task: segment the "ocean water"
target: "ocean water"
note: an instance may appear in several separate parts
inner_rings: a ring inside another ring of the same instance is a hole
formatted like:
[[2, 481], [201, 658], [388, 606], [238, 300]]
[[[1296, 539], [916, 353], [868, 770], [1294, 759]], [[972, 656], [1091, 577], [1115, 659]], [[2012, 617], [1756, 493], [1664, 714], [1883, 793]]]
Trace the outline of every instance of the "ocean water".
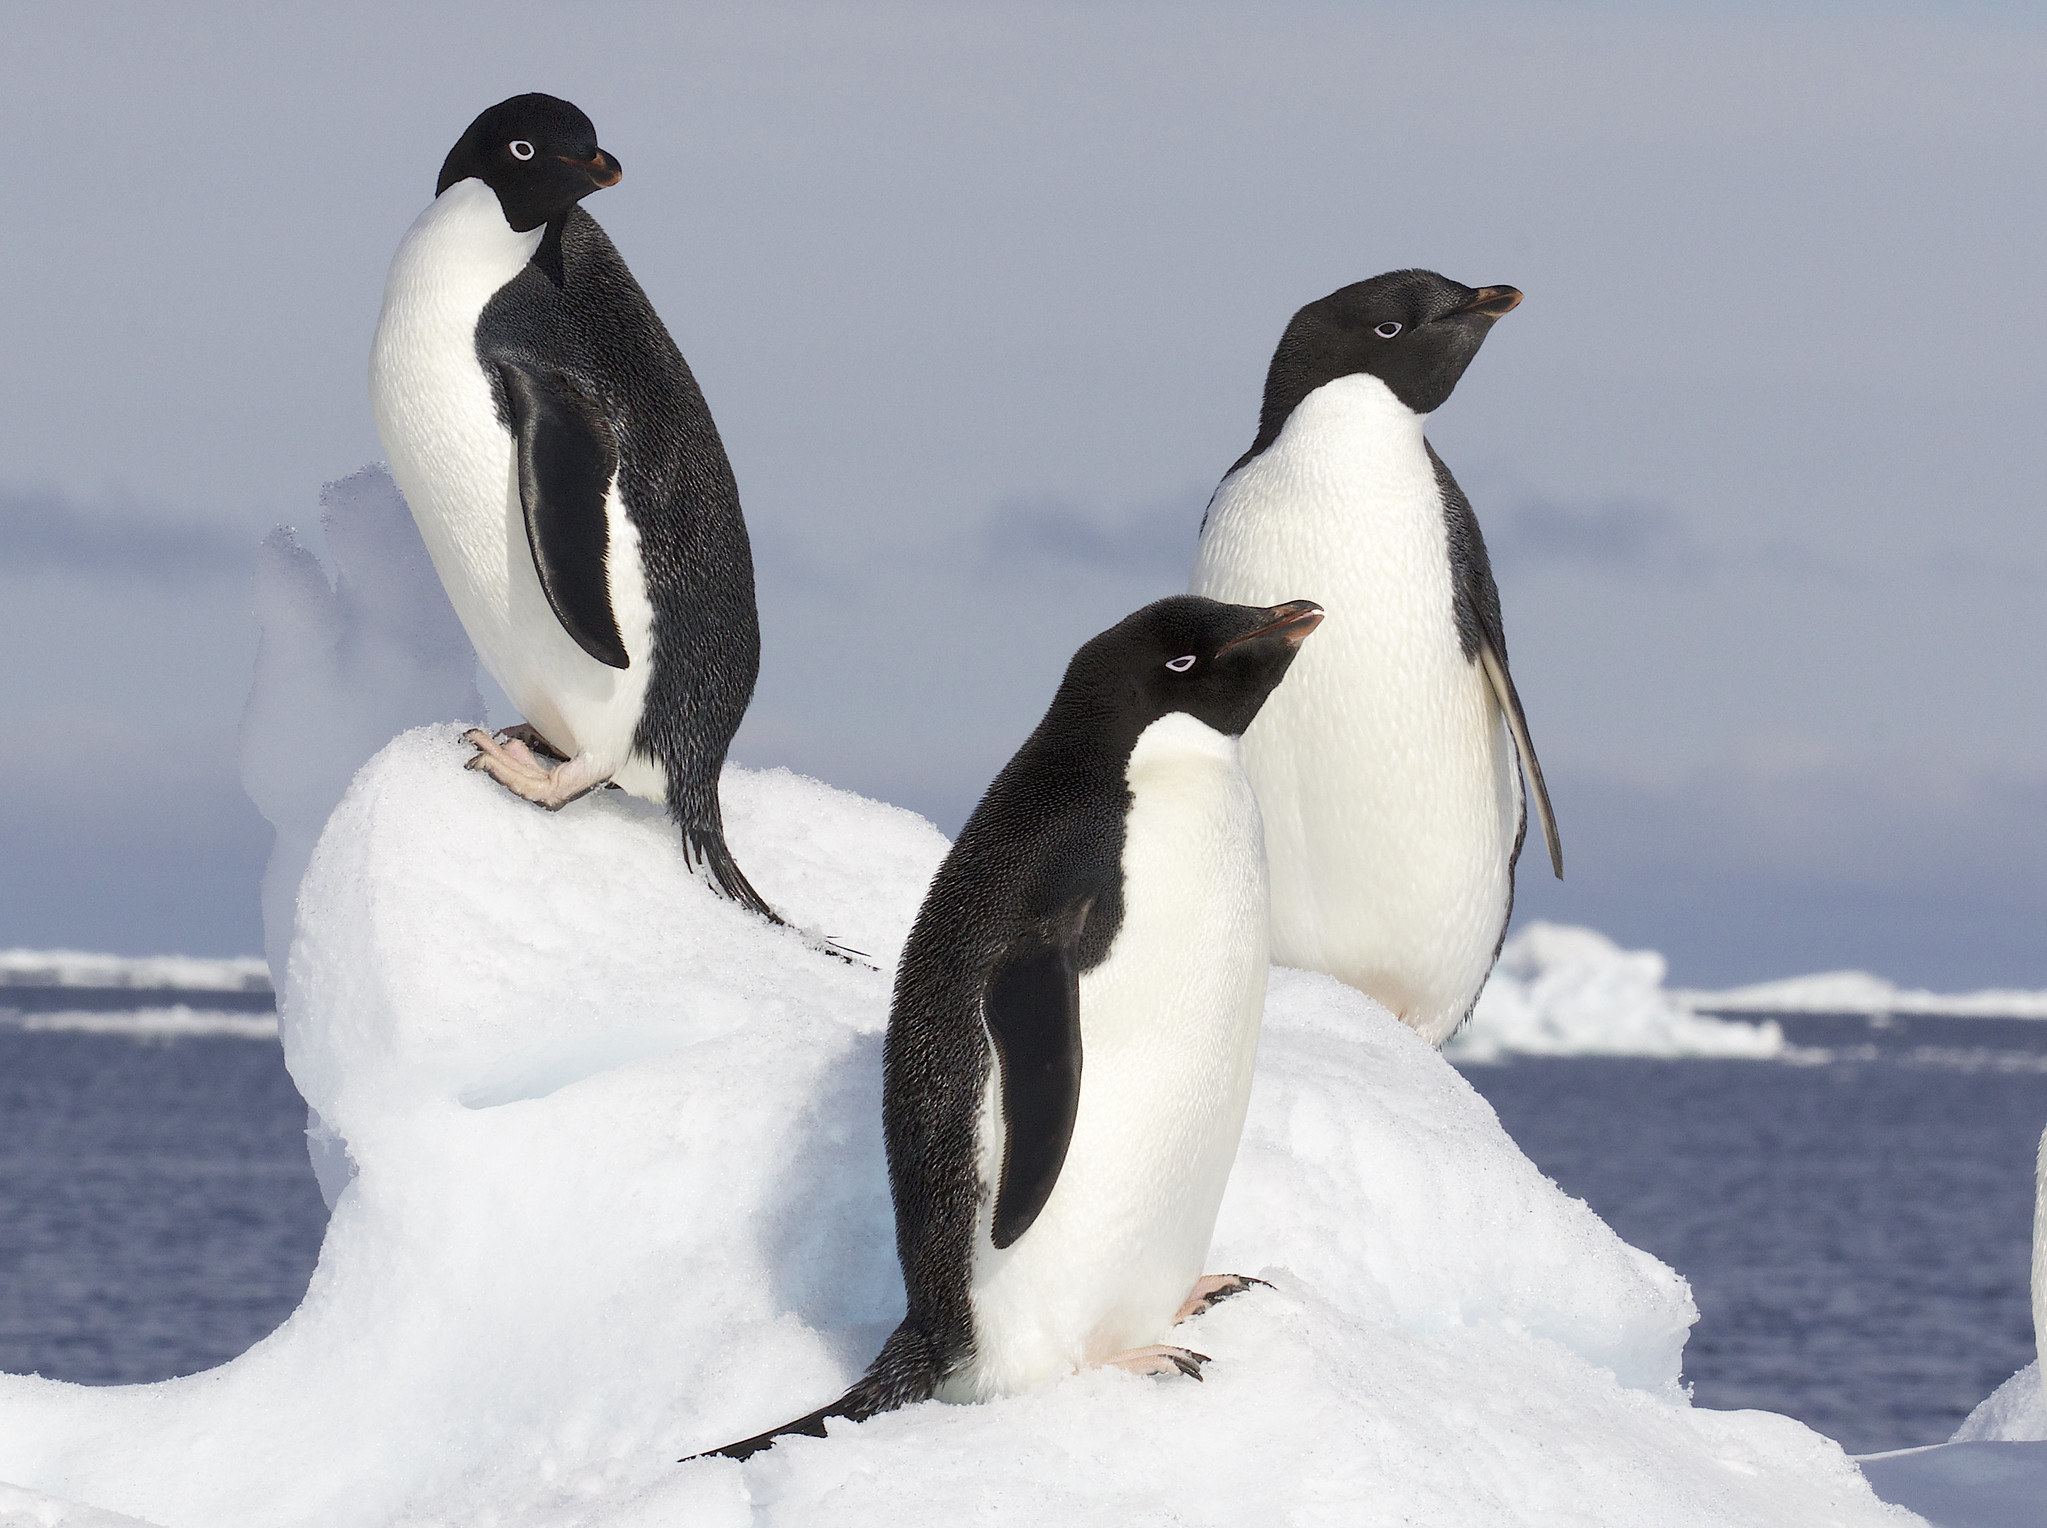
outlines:
[[[1794, 1016], [1784, 1021], [1801, 1054], [1795, 1064], [1556, 1057], [1466, 1069], [1531, 1159], [1630, 1239], [1688, 1275], [1703, 1316], [1688, 1345], [1685, 1367], [1699, 1405], [1784, 1411], [1862, 1453], [1944, 1440], [1973, 1405], [2033, 1356], [2029, 1287], [2033, 1154], [2047, 1115], [2047, 1022], [1903, 1020], [1890, 1024]], [[0, 1368], [95, 1384], [140, 1382], [212, 1368], [259, 1340], [297, 1306], [316, 1260], [326, 1215], [303, 1152], [304, 1112], [274, 1042], [217, 1036], [140, 1040], [119, 1034], [33, 1031], [0, 1023]]]

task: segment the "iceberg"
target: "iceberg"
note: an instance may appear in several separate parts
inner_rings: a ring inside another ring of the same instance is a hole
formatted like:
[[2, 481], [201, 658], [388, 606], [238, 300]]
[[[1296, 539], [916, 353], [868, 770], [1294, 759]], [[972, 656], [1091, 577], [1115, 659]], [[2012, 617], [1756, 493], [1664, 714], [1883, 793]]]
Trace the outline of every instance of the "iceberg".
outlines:
[[[289, 541], [275, 540], [261, 585], [266, 643], [244, 751], [250, 787], [280, 832], [266, 893], [286, 1064], [306, 1101], [333, 1213], [306, 1299], [276, 1332], [218, 1370], [155, 1384], [104, 1388], [0, 1375], [0, 1522], [98, 1528], [350, 1528], [461, 1523], [517, 1528], [940, 1524], [1558, 1524], [1652, 1528], [1873, 1528], [1901, 1523], [1836, 1444], [1784, 1416], [1693, 1407], [1680, 1368], [1695, 1308], [1686, 1282], [1542, 1176], [1455, 1067], [1370, 1000], [1321, 976], [1274, 970], [1249, 1117], [1208, 1265], [1272, 1283], [1190, 1322], [1184, 1338], [1214, 1358], [1201, 1384], [1083, 1371], [983, 1406], [918, 1405], [740, 1461], [679, 1458], [793, 1417], [844, 1390], [903, 1311], [879, 1121], [881, 1047], [893, 964], [946, 841], [922, 818], [783, 771], [727, 767], [723, 794], [733, 847], [773, 904], [871, 961], [851, 964], [722, 900], [691, 875], [658, 808], [604, 791], [549, 816], [462, 767], [461, 726], [409, 716], [473, 717], [473, 686], [383, 488], [370, 480], [328, 527], [336, 580]], [[1545, 971], [1511, 976], [1546, 1004]]]
[[1722, 991], [1682, 991], [1676, 996], [1695, 1009], [1715, 1013], [1806, 1013], [1882, 1017], [1892, 1015], [2047, 1019], [2047, 991], [1995, 989], [1959, 994], [1944, 994], [1918, 989], [1907, 989], [1863, 971], [1840, 971], [1769, 981]]
[[1683, 996], [1664, 989], [1665, 959], [1655, 951], [1626, 951], [1593, 930], [1537, 921], [1523, 927], [1508, 940], [1466, 1026], [1445, 1047], [1444, 1055], [1462, 1062], [1495, 1061], [1512, 1054], [1547, 1056], [1588, 1055], [1770, 1059], [1784, 1055], [1787, 1046], [1780, 1025], [1719, 1019], [1698, 1012]]
[[514, 1524], [908, 1524], [956, 1520], [966, 1504], [985, 1522], [1355, 1523], [1362, 1503], [1417, 1523], [1573, 1521], [1592, 1525], [1893, 1523], [1839, 1447], [1785, 1417], [1695, 1409], [1680, 1384], [1681, 1347], [1696, 1313], [1684, 1281], [1542, 1178], [1456, 1070], [1387, 1013], [1334, 980], [1276, 970], [1249, 1124], [1209, 1261], [1274, 1284], [1200, 1318], [1187, 1338], [1215, 1359], [1201, 1385], [1086, 1372], [986, 1406], [919, 1405], [741, 1462], [675, 1459], [780, 1421], [840, 1392], [902, 1312], [877, 1108], [889, 972], [945, 840], [920, 818], [781, 771], [727, 771], [729, 831], [775, 905], [869, 955], [879, 970], [849, 964], [722, 901], [689, 874], [658, 809], [611, 792], [546, 815], [464, 769], [458, 727], [409, 731], [359, 773], [320, 838], [301, 886], [281, 1013], [292, 1077], [352, 1161], [305, 1303], [275, 1334], [220, 1370], [156, 1385], [96, 1389], [26, 1377], [0, 1378], [0, 1482], [165, 1528], [466, 1522]]
[[277, 1020], [272, 1014], [202, 1009], [183, 1004], [118, 1011], [65, 1010], [17, 1015], [0, 1012], [0, 1022], [12, 1029], [28, 1031], [93, 1033], [148, 1040], [163, 1040], [202, 1036], [213, 1036], [276, 1041], [279, 1031]]
[[133, 957], [78, 951], [13, 949], [0, 951], [0, 1008], [5, 1006], [8, 988], [78, 988], [112, 990], [261, 993], [271, 991], [271, 977], [266, 963], [258, 957], [210, 958], [173, 955]]

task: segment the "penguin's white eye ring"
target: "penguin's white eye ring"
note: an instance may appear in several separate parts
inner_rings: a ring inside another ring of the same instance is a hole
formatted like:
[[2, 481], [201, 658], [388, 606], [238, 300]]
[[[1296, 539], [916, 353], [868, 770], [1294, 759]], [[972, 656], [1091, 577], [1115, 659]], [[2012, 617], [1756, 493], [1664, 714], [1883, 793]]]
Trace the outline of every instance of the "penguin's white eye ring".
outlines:
[[1197, 662], [1196, 655], [1189, 654], [1168, 661], [1165, 666], [1171, 671], [1177, 673], [1185, 673]]
[[523, 140], [512, 140], [508, 146], [513, 157], [521, 161], [532, 160], [536, 151], [530, 142]]
[[1396, 321], [1388, 321], [1375, 327], [1373, 332], [1383, 339], [1390, 339], [1398, 335], [1402, 330], [1402, 325]]

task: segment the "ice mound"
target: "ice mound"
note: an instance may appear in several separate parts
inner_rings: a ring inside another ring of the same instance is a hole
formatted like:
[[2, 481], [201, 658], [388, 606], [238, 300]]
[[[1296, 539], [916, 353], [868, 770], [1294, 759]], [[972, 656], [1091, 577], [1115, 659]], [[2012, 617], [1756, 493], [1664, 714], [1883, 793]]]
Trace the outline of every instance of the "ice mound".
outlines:
[[281, 1020], [292, 1076], [354, 1160], [303, 1306], [251, 1352], [207, 1375], [119, 1389], [0, 1377], [0, 1521], [106, 1524], [114, 1513], [162, 1528], [368, 1528], [394, 1524], [599, 1525], [1258, 1524], [1870, 1525], [1897, 1522], [1834, 1444], [1784, 1417], [1692, 1409], [1679, 1386], [1680, 1347], [1695, 1313], [1685, 1283], [1541, 1177], [1454, 1068], [1382, 1010], [1330, 979], [1276, 971], [1250, 1120], [1209, 1265], [1273, 1281], [1190, 1325], [1186, 1339], [1215, 1358], [1202, 1385], [1087, 1372], [985, 1407], [919, 1406], [740, 1462], [674, 1459], [781, 1421], [839, 1393], [902, 1311], [877, 1114], [890, 965], [945, 843], [922, 819], [780, 772], [727, 771], [725, 794], [733, 848], [765, 895], [797, 921], [871, 954], [879, 971], [847, 964], [718, 900], [689, 875], [657, 810], [610, 791], [546, 815], [463, 768], [457, 728], [407, 733], [359, 773], [320, 839], [301, 888]]
[[1694, 1007], [1715, 1012], [1806, 1013], [1883, 1016], [1895, 1014], [1955, 1017], [2003, 1017], [2047, 1020], [2047, 991], [1994, 989], [1962, 994], [1942, 994], [1920, 989], [1901, 989], [1888, 980], [1860, 971], [1841, 971], [1776, 980], [1718, 992], [1684, 992], [1679, 995]]
[[1625, 951], [1593, 930], [1534, 921], [1509, 938], [1467, 1025], [1444, 1049], [1456, 1061], [1492, 1061], [1512, 1053], [1535, 1055], [1617, 1055], [1767, 1059], [1784, 1053], [1786, 1043], [1780, 1027], [1707, 1017], [1664, 987], [1665, 959], [1654, 951]]
[[2016, 1373], [1974, 1409], [1952, 1437], [1950, 1443], [1981, 1442], [2047, 1442], [2047, 1380], [2043, 1380], [2042, 1366], [2037, 1360]]
[[276, 833], [262, 888], [268, 969], [281, 983], [293, 922], [292, 903], [315, 841], [360, 766], [400, 731], [434, 721], [484, 719], [474, 652], [441, 585], [405, 501], [383, 464], [371, 464], [321, 489], [321, 524], [330, 572], [290, 527], [279, 526], [261, 544], [253, 590], [260, 637], [254, 680], [240, 730], [243, 787]]

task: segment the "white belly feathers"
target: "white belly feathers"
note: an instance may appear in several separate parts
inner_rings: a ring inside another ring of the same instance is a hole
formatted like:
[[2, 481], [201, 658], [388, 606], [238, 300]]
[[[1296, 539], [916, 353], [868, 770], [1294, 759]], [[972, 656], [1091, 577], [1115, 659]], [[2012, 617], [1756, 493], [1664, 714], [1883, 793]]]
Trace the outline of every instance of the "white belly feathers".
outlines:
[[432, 559], [481, 661], [527, 720], [566, 752], [589, 754], [627, 790], [659, 801], [666, 787], [659, 768], [631, 751], [651, 665], [652, 615], [634, 531], [614, 486], [608, 500], [610, 542], [607, 563], [612, 606], [632, 666], [616, 671], [586, 655], [561, 626], [542, 591], [529, 549], [511, 438], [500, 420], [475, 347], [476, 322], [490, 298], [527, 265], [543, 234], [511, 230], [494, 191], [473, 178], [453, 185], [425, 210], [401, 243], [388, 276], [370, 366], [370, 392], [379, 435]]
[[1511, 892], [1509, 862], [1522, 811], [1520, 781], [1502, 717], [1482, 667], [1463, 656], [1456, 631], [1444, 510], [1418, 417], [1375, 377], [1353, 374], [1328, 383], [1301, 402], [1272, 446], [1223, 482], [1212, 504], [1189, 589], [1219, 600], [1256, 605], [1307, 597], [1326, 607], [1327, 619], [1243, 737], [1244, 763], [1263, 810], [1272, 877], [1273, 955], [1280, 963], [1329, 971], [1378, 998], [1431, 1041], [1440, 1045], [1462, 1020], [1491, 966]]
[[[1266, 893], [1257, 804], [1238, 762], [1238, 744], [1183, 713], [1172, 713], [1147, 727], [1131, 757], [1127, 776], [1134, 800], [1127, 821], [1123, 921], [1109, 958], [1079, 979], [1082, 1067], [1077, 1121], [1057, 1184], [1038, 1219], [1011, 1248], [995, 1250], [989, 1232], [992, 1196], [981, 1212], [971, 1288], [977, 1355], [939, 1391], [944, 1400], [984, 1399], [1164, 1338], [1202, 1269], [1247, 1106], [1268, 967]], [[1002, 1124], [993, 1075], [982, 1119], [982, 1175], [991, 1188], [999, 1171]]]

